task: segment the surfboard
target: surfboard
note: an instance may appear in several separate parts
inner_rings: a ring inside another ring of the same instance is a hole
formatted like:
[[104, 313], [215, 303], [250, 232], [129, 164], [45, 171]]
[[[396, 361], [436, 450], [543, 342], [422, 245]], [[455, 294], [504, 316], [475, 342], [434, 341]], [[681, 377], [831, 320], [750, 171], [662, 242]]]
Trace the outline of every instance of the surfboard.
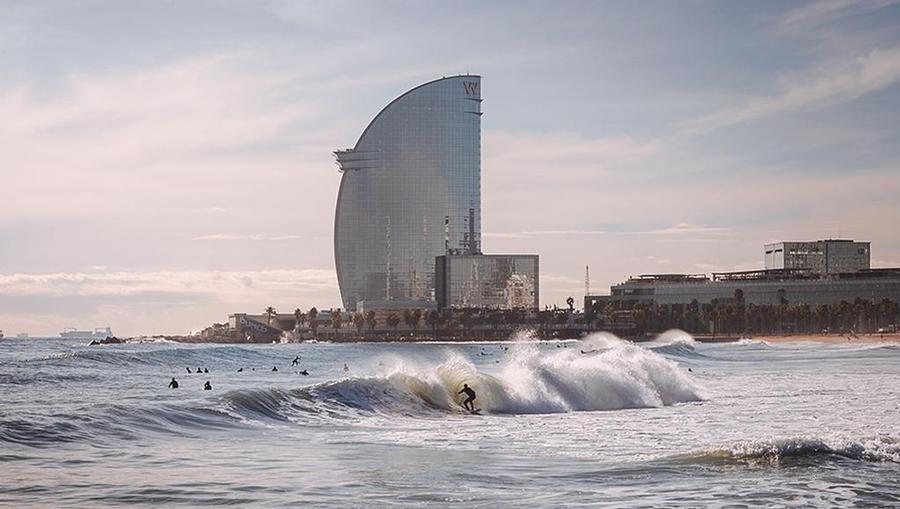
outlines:
[[483, 410], [479, 408], [471, 411], [461, 404], [458, 405], [461, 407], [467, 412], [473, 415], [480, 415], [480, 412]]

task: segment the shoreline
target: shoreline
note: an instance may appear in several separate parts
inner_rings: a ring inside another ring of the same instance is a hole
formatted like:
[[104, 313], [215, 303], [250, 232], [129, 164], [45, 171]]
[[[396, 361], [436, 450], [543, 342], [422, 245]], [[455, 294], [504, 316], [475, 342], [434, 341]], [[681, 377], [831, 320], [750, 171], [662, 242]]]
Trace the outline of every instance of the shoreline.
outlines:
[[813, 342], [827, 345], [844, 344], [900, 344], [900, 333], [871, 333], [867, 334], [803, 334], [781, 335], [772, 335], [754, 336], [748, 339], [780, 344], [784, 343], [805, 342]]
[[[900, 344], [900, 333], [866, 334], [791, 334], [750, 336], [730, 335], [715, 336], [705, 335], [689, 335], [699, 343], [731, 343], [743, 340], [762, 341], [775, 344], [809, 342], [826, 345], [847, 344]], [[509, 336], [501, 338], [486, 338], [455, 336], [442, 336], [434, 337], [430, 335], [415, 334], [413, 335], [389, 335], [341, 337], [337, 338], [325, 336], [318, 338], [311, 338], [289, 343], [274, 342], [275, 344], [330, 343], [394, 343], [399, 344], [432, 343], [458, 344], [473, 343], [513, 343], [518, 341]], [[257, 342], [235, 341], [231, 338], [203, 338], [195, 336], [177, 336], [156, 335], [126, 338], [125, 343], [135, 343], [159, 341], [200, 344], [228, 344], [237, 345], [260, 344], [274, 344], [270, 342]], [[584, 336], [534, 337], [530, 339], [535, 342], [557, 342], [578, 340], [595, 333], [604, 333], [604, 331], [597, 331]], [[663, 333], [634, 337], [622, 337], [623, 340], [639, 343], [651, 341]]]

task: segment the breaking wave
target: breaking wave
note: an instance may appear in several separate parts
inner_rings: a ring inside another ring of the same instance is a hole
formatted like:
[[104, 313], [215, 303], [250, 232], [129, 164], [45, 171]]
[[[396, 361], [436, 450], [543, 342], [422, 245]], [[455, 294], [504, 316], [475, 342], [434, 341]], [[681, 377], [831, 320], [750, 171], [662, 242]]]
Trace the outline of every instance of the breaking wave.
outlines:
[[[228, 428], [271, 423], [332, 424], [375, 416], [429, 418], [463, 412], [458, 393], [466, 383], [477, 392], [476, 406], [491, 414], [532, 414], [648, 408], [702, 400], [701, 389], [676, 363], [655, 352], [608, 335], [594, 335], [582, 341], [582, 349], [572, 348], [549, 352], [536, 343], [524, 342], [511, 345], [502, 364], [488, 374], [465, 357], [449, 349], [441, 362], [428, 363], [398, 357], [369, 376], [344, 378], [292, 389], [276, 388], [249, 388], [230, 391], [219, 396], [182, 403], [149, 402], [143, 405], [101, 405], [83, 408], [77, 415], [54, 414], [38, 420], [0, 419], [0, 441], [39, 446], [78, 440], [100, 441], [131, 438], [146, 432], [193, 434], [202, 429]], [[189, 363], [185, 356], [199, 355], [196, 350], [178, 348], [127, 360], [145, 364]], [[82, 351], [71, 356], [83, 361], [107, 363], [105, 351]], [[216, 357], [241, 356], [245, 361], [248, 353], [241, 348], [217, 348]], [[53, 357], [39, 362], [57, 362], [72, 359]], [[117, 364], [131, 355], [119, 353]]]
[[846, 459], [860, 461], [900, 463], [900, 439], [888, 436], [877, 436], [863, 439], [800, 437], [796, 438], [736, 442], [723, 447], [704, 449], [689, 455], [687, 459], [712, 461], [739, 462], [754, 464], [776, 464], [834, 459]]
[[584, 339], [583, 345], [593, 349], [588, 356], [571, 348], [547, 354], [534, 344], [518, 344], [510, 349], [510, 357], [496, 374], [481, 372], [471, 361], [461, 355], [449, 354], [440, 364], [428, 365], [397, 358], [391, 366], [384, 366], [377, 376], [348, 378], [288, 391], [274, 390], [235, 391], [226, 395], [230, 406], [239, 413], [248, 412], [280, 420], [284, 410], [319, 413], [327, 409], [338, 413], [344, 409], [390, 415], [420, 416], [437, 412], [460, 412], [459, 392], [466, 383], [477, 392], [476, 405], [491, 414], [532, 414], [656, 407], [702, 400], [701, 388], [675, 363], [654, 352], [613, 337], [599, 335]]

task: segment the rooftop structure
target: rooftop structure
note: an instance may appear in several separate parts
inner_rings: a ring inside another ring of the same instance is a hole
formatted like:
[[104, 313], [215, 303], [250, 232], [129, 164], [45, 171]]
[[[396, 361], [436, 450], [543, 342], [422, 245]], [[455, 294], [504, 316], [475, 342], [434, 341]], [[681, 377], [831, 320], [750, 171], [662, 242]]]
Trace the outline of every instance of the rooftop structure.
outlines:
[[830, 274], [854, 272], [870, 268], [870, 243], [843, 239], [828, 239], [808, 242], [782, 242], [765, 245], [765, 269], [806, 269], [818, 274]]

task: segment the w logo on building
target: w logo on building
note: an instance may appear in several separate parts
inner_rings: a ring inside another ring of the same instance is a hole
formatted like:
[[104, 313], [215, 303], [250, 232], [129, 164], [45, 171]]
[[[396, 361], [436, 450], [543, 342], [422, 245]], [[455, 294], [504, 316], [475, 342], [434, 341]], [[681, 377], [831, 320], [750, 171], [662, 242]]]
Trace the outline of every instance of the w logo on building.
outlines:
[[463, 82], [463, 85], [466, 91], [467, 95], [477, 95], [478, 93], [478, 85], [480, 85], [476, 82]]

